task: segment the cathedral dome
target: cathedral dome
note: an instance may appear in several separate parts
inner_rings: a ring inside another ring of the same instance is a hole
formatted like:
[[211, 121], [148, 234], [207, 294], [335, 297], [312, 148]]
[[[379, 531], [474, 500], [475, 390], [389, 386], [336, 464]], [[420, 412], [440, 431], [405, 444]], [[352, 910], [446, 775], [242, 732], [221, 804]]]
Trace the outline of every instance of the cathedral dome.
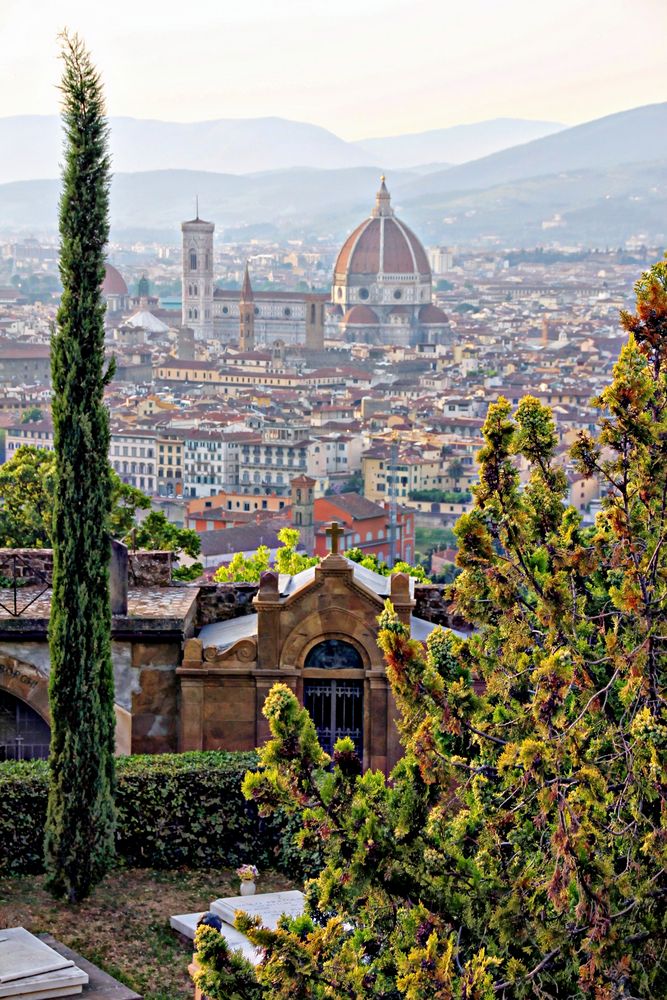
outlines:
[[101, 287], [102, 294], [106, 296], [113, 296], [122, 297], [130, 295], [126, 283], [117, 269], [108, 263], [105, 263], [105, 277]]
[[424, 248], [414, 233], [403, 223], [395, 217], [390, 202], [390, 197], [383, 178], [376, 199], [376, 206], [371, 216], [359, 225], [347, 239], [339, 253], [334, 270], [334, 282], [345, 282], [354, 277], [369, 279], [381, 275], [386, 279], [392, 276], [411, 277], [417, 280], [431, 281], [431, 271]]

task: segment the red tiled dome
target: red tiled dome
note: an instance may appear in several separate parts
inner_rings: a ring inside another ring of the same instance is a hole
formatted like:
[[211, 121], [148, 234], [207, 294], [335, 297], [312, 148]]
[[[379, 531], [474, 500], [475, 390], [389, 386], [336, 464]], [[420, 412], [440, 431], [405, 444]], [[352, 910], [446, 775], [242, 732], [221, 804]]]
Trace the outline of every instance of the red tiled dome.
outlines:
[[369, 277], [381, 274], [385, 276], [398, 275], [421, 276], [430, 282], [431, 272], [425, 251], [415, 234], [403, 223], [394, 216], [389, 193], [383, 179], [376, 197], [376, 206], [370, 218], [361, 223], [346, 240], [338, 256], [335, 267], [335, 280], [344, 280], [351, 275]]
[[437, 325], [441, 325], [448, 322], [447, 316], [441, 308], [433, 304], [425, 304], [419, 311], [419, 322], [426, 325], [430, 324]]
[[127, 296], [129, 293], [127, 285], [118, 270], [108, 263], [105, 266], [105, 277], [101, 287], [102, 294], [108, 296]]
[[[379, 217], [366, 220], [348, 237], [338, 256], [335, 267], [335, 276], [341, 279], [351, 274], [371, 276], [381, 273], [388, 275], [421, 275], [430, 280], [430, 268], [424, 249], [415, 234], [404, 224], [394, 217]], [[382, 260], [380, 253], [382, 247]]]
[[356, 305], [346, 312], [343, 322], [348, 325], [367, 325], [378, 324], [378, 318], [375, 312], [369, 307], [365, 305]]

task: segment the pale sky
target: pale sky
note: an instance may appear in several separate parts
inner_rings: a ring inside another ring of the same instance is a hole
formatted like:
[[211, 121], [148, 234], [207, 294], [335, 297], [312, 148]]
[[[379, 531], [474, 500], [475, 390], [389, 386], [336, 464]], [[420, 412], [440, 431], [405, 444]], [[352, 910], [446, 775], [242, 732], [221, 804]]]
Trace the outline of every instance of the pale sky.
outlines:
[[307, 0], [19, 0], [0, 0], [0, 116], [58, 112], [58, 32], [64, 27], [81, 34], [103, 76], [109, 114], [182, 121], [274, 115], [320, 125], [347, 139], [412, 132], [498, 117], [536, 118], [573, 124], [632, 107], [667, 100], [667, 0]]

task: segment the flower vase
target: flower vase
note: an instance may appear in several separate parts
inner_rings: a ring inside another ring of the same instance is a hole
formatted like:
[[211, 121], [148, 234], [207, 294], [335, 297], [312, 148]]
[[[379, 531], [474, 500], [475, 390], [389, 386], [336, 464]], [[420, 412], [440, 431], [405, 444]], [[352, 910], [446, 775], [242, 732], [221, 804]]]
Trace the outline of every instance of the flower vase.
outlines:
[[240, 894], [243, 896], [254, 895], [256, 890], [256, 886], [254, 880], [242, 880], [240, 887]]

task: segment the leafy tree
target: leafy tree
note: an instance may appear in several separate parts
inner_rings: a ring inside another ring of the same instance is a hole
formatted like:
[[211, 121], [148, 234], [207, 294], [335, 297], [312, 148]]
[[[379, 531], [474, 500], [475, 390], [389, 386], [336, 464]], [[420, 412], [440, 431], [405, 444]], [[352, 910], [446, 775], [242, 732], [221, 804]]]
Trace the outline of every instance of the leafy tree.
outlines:
[[100, 290], [104, 275], [105, 248], [108, 238], [109, 166], [107, 128], [101, 82], [87, 52], [78, 37], [62, 37], [65, 160], [60, 208], [60, 270], [63, 292], [52, 342], [52, 365], [55, 478], [52, 531], [54, 562], [50, 626], [50, 701], [52, 721], [49, 792], [45, 841], [45, 861], [50, 891], [72, 902], [85, 898], [111, 865], [114, 854], [114, 769], [115, 727], [109, 586], [109, 523], [112, 501], [112, 484], [108, 460], [109, 424], [103, 391], [113, 372], [104, 370], [104, 303]]
[[[271, 931], [255, 928], [247, 918], [237, 922], [266, 953], [256, 975], [267, 997], [506, 1000], [577, 997], [606, 1000], [667, 996], [667, 719], [664, 648], [667, 620], [667, 263], [647, 271], [637, 286], [637, 313], [622, 318], [631, 335], [614, 370], [613, 382], [595, 402], [601, 412], [599, 435], [581, 434], [573, 455], [582, 472], [599, 475], [608, 488], [595, 526], [584, 528], [576, 509], [566, 506], [567, 479], [555, 460], [557, 437], [549, 409], [526, 397], [515, 410], [502, 398], [488, 409], [474, 509], [458, 521], [460, 575], [452, 586], [456, 607], [477, 629], [467, 641], [436, 628], [425, 647], [411, 639], [389, 605], [381, 617], [379, 639], [397, 707], [404, 754], [388, 782], [382, 774], [362, 771], [349, 740], [338, 741], [331, 771], [309, 717], [286, 686], [275, 686], [264, 705], [272, 736], [261, 752], [261, 769], [245, 778], [245, 792], [266, 813], [278, 807], [302, 814], [301, 846], [322, 843], [327, 866], [307, 887], [308, 917]], [[530, 481], [520, 489], [517, 456], [529, 465]]]
[[419, 564], [412, 566], [404, 561], [398, 560], [392, 569], [374, 553], [365, 553], [360, 549], [355, 547], [346, 551], [346, 556], [353, 561], [381, 575], [387, 576], [393, 573], [406, 573], [414, 578], [419, 582], [426, 583], [430, 582], [427, 577], [424, 567]]
[[[262, 544], [252, 556], [245, 556], [241, 553], [236, 553], [228, 565], [219, 567], [214, 576], [215, 582], [258, 582], [262, 573], [270, 569], [270, 549]], [[298, 530], [286, 527], [278, 531], [278, 538], [282, 545], [277, 551], [274, 569], [281, 573], [293, 575], [319, 562], [318, 557], [309, 557], [296, 551], [300, 534]]]
[[55, 455], [51, 452], [23, 445], [14, 454], [12, 458], [0, 466], [0, 546], [13, 548], [50, 547], [55, 477]]
[[215, 582], [255, 582], [259, 581], [261, 574], [270, 568], [270, 548], [261, 544], [252, 556], [245, 556], [240, 552], [235, 554], [228, 565], [222, 565], [215, 571], [214, 578]]
[[[52, 547], [53, 514], [56, 468], [56, 455], [52, 452], [30, 446], [21, 446], [12, 457], [0, 467], [0, 547]], [[109, 524], [111, 535], [120, 538], [126, 536], [135, 524], [136, 510], [150, 507], [150, 498], [140, 490], [123, 482], [110, 466], [112, 508]]]
[[145, 510], [149, 508], [151, 502], [149, 497], [139, 489], [122, 481], [114, 469], [110, 466], [112, 509], [110, 519], [110, 530], [113, 537], [122, 539], [130, 533], [136, 523], [136, 514], [138, 510]]
[[278, 540], [282, 543], [281, 548], [277, 550], [274, 568], [281, 574], [295, 575], [304, 570], [319, 563], [319, 557], [311, 557], [296, 551], [300, 536], [298, 529], [284, 527], [278, 533]]
[[43, 412], [38, 406], [33, 406], [22, 412], [21, 423], [27, 423], [41, 421], [43, 418]]

